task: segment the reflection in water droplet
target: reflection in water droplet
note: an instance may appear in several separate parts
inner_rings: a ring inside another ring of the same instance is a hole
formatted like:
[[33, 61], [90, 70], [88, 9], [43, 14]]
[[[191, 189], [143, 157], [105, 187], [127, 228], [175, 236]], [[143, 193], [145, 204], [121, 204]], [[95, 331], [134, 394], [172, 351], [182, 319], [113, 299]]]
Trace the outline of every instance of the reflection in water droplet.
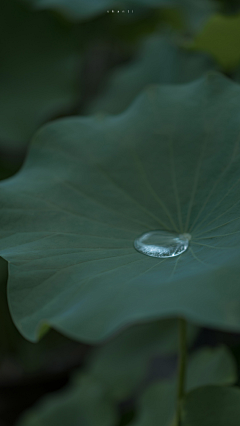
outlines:
[[134, 241], [134, 246], [136, 250], [143, 254], [150, 256], [150, 257], [165, 258], [178, 256], [187, 250], [191, 236], [190, 234], [179, 234], [172, 232], [158, 230], [154, 231], [148, 232], [142, 235]]

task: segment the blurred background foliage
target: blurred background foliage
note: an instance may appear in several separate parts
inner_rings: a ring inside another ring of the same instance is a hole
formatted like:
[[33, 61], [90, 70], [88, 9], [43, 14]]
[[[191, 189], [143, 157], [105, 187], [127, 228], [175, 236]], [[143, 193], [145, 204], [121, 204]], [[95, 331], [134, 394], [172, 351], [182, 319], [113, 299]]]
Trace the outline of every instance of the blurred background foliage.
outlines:
[[[179, 84], [191, 81], [212, 70], [218, 70], [237, 82], [240, 78], [240, 2], [235, 0], [2, 0], [0, 18], [0, 101], [0, 179], [9, 178], [19, 170], [26, 156], [31, 138], [41, 125], [59, 117], [94, 114], [115, 114], [123, 112], [146, 86], [157, 84]], [[160, 424], [171, 426], [173, 412], [175, 384], [177, 328], [175, 320], [168, 320], [131, 327], [96, 349], [81, 342], [72, 341], [52, 330], [37, 344], [28, 343], [19, 333], [12, 322], [7, 303], [7, 263], [0, 258], [0, 425], [42, 426], [53, 425], [139, 426]], [[234, 384], [239, 382], [240, 348], [239, 335], [198, 328], [190, 325], [188, 336], [191, 355], [188, 370], [188, 387], [192, 389], [200, 385]], [[164, 404], [158, 404], [162, 397]]]

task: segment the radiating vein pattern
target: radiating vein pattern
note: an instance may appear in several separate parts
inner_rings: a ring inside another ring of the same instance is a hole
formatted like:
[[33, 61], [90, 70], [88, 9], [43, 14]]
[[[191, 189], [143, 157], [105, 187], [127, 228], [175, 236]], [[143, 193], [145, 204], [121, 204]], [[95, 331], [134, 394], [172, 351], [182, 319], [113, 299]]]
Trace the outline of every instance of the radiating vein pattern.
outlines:
[[[46, 325], [52, 326], [71, 337], [92, 343], [106, 338], [117, 330], [130, 324], [158, 318], [184, 316], [193, 322], [240, 331], [240, 288], [239, 284], [240, 232], [239, 196], [240, 190], [240, 87], [220, 75], [213, 74], [189, 84], [170, 86], [157, 86], [142, 94], [124, 113], [115, 116], [95, 117], [75, 117], [53, 122], [40, 130], [32, 142], [26, 162], [18, 174], [0, 183], [0, 255], [9, 262], [8, 296], [13, 319], [20, 331], [31, 341], [36, 341]], [[138, 243], [148, 249], [158, 249], [157, 256], [144, 255]], [[160, 240], [151, 239], [156, 232]]]

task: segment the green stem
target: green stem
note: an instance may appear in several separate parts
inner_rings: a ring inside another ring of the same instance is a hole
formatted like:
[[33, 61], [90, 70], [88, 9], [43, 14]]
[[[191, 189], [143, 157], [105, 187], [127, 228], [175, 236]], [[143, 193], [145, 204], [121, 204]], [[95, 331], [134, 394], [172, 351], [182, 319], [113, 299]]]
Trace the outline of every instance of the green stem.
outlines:
[[179, 360], [178, 369], [177, 392], [177, 405], [176, 422], [176, 426], [181, 426], [181, 403], [185, 393], [185, 378], [186, 374], [187, 354], [187, 323], [185, 319], [179, 318]]

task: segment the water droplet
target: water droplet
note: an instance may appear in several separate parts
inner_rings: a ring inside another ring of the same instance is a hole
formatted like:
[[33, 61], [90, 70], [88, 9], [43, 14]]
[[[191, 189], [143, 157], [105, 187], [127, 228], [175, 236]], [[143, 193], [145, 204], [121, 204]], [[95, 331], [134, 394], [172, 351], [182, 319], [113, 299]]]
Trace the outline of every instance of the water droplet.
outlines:
[[173, 232], [157, 230], [145, 233], [139, 237], [134, 241], [134, 245], [135, 249], [141, 253], [151, 257], [164, 258], [174, 257], [179, 255], [186, 251], [189, 245], [189, 242], [191, 238], [191, 235], [186, 233], [182, 234], [178, 234]]

